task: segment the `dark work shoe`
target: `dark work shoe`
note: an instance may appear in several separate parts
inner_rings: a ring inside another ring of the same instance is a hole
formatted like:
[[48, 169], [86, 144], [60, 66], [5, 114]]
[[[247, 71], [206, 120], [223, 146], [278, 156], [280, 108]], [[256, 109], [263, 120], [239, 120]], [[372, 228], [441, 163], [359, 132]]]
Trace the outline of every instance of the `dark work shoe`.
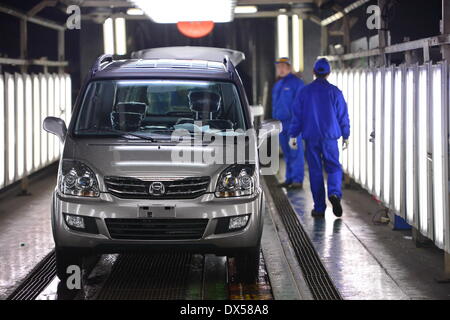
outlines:
[[322, 218], [326, 215], [325, 214], [324, 212], [320, 212], [313, 209], [311, 212], [311, 215], [314, 217], [318, 218]]
[[336, 217], [341, 217], [343, 212], [342, 207], [340, 202], [340, 198], [335, 195], [331, 195], [329, 199], [332, 204], [333, 208], [333, 212]]
[[304, 184], [295, 182], [293, 183], [289, 186], [289, 189], [299, 189], [297, 190], [303, 189], [303, 185]]
[[284, 183], [280, 183], [279, 182], [278, 187], [283, 188], [288, 188], [290, 187], [292, 183], [288, 182], [282, 182]]

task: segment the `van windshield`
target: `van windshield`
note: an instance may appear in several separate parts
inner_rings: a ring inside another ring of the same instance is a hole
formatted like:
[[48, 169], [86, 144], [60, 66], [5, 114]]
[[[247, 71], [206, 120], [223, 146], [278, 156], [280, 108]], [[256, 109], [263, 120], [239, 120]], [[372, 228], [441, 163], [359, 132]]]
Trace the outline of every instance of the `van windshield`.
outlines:
[[79, 135], [114, 135], [130, 133], [129, 137], [143, 137], [158, 134], [169, 134], [175, 130], [182, 129], [192, 132], [199, 130], [206, 132], [227, 132], [239, 129], [246, 130], [242, 107], [235, 85], [227, 82], [179, 80], [101, 80], [90, 83], [85, 94], [74, 128], [74, 134]]

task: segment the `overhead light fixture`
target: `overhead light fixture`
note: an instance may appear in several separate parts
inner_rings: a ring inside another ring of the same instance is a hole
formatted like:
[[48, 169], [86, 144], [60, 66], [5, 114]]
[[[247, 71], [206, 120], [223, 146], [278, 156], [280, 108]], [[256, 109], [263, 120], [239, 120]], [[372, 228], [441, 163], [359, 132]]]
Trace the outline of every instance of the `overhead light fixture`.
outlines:
[[142, 10], [138, 8], [129, 8], [126, 13], [128, 15], [138, 16], [139, 15], [144, 15], [144, 14], [143, 10]]
[[166, 0], [162, 1], [158, 0], [133, 0], [133, 3], [139, 8], [156, 23], [177, 23], [181, 21], [188, 21], [192, 22], [197, 21], [211, 21], [219, 23], [229, 22], [233, 20], [234, 9], [236, 4], [236, 0], [218, 0], [214, 1], [208, 0], [192, 0], [188, 1], [184, 0]]
[[110, 18], [106, 19], [103, 24], [104, 53], [107, 54], [126, 55], [126, 27], [125, 18], [121, 17], [114, 19]]
[[293, 66], [295, 72], [303, 72], [304, 68], [304, 57], [303, 34], [303, 20], [297, 15], [292, 15], [292, 35], [293, 57]]
[[127, 50], [126, 45], [126, 30], [125, 19], [121, 17], [115, 19], [115, 34], [116, 54], [119, 55], [125, 55]]
[[286, 15], [278, 15], [277, 20], [277, 29], [278, 51], [278, 57], [289, 57], [289, 37], [288, 20], [288, 16]]
[[257, 7], [255, 6], [236, 6], [234, 9], [234, 13], [237, 14], [248, 14], [257, 13], [258, 11]]
[[103, 24], [103, 33], [104, 49], [104, 53], [107, 54], [114, 54], [114, 36], [113, 19], [111, 18], [107, 18]]

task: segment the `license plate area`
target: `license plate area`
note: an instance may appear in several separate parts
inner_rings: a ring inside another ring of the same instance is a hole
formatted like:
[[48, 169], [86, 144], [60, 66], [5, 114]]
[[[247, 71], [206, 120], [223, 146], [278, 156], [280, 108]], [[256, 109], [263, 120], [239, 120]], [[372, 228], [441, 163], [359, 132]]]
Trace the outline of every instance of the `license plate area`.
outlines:
[[155, 205], [139, 205], [138, 208], [138, 217], [141, 218], [174, 218], [176, 217], [176, 213], [175, 206]]

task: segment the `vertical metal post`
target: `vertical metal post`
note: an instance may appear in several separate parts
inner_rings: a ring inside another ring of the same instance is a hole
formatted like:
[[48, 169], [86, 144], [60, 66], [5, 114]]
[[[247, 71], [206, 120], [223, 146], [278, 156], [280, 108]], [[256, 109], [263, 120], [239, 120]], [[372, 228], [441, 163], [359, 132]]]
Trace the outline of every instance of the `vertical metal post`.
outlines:
[[322, 26], [321, 29], [321, 55], [327, 55], [328, 51], [328, 30], [327, 26]]
[[378, 5], [380, 9], [381, 13], [380, 29], [378, 30], [379, 42], [379, 49], [380, 47], [382, 53], [381, 60], [379, 63], [383, 66], [387, 66], [388, 64], [388, 60], [385, 53], [384, 54], [384, 49], [388, 44], [387, 21], [386, 23], [385, 17], [383, 13], [385, 12], [385, 7], [387, 3], [387, 0], [378, 0]]
[[[65, 59], [65, 31], [63, 30], [59, 30], [58, 33], [58, 61], [64, 61]], [[60, 74], [64, 73], [64, 67], [58, 67], [58, 71]]]

